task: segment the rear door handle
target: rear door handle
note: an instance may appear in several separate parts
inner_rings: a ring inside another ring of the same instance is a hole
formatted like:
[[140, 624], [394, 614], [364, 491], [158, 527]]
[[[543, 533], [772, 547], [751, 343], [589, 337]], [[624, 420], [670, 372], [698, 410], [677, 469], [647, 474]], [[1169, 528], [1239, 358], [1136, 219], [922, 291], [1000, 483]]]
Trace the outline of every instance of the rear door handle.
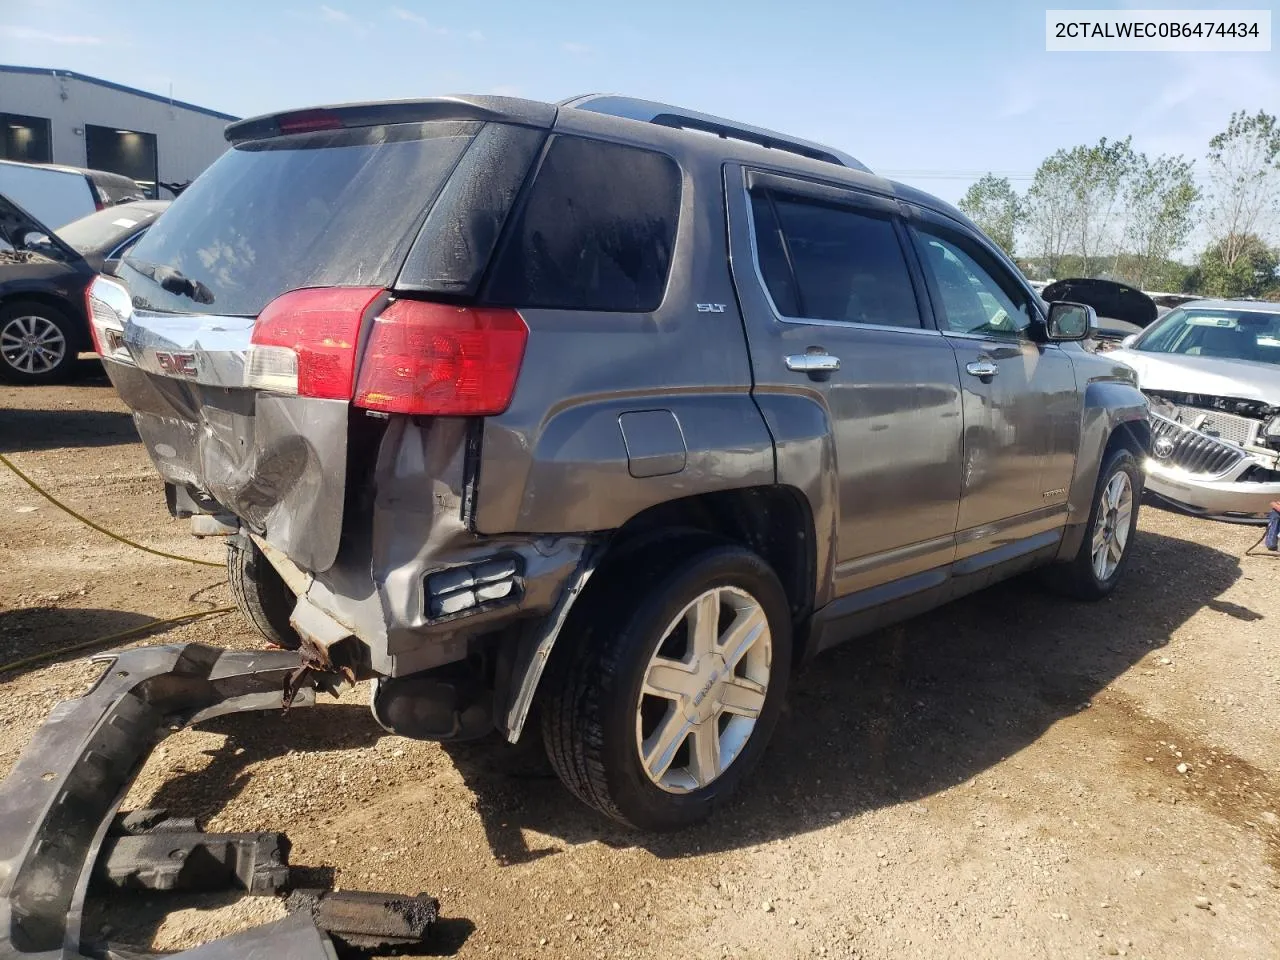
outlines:
[[990, 359], [983, 358], [967, 363], [965, 368], [967, 373], [972, 376], [977, 377], [985, 383], [989, 383], [999, 372], [998, 364]]
[[840, 359], [833, 355], [823, 352], [788, 355], [785, 360], [787, 369], [794, 372], [804, 372], [813, 380], [825, 380], [833, 373], [840, 369]]

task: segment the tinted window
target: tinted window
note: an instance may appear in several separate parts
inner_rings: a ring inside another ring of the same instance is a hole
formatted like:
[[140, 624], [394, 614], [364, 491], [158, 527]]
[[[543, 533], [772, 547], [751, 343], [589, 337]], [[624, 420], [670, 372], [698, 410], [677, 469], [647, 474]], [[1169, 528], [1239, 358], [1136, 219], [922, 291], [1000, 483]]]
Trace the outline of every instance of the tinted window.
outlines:
[[[436, 122], [388, 125], [292, 135], [240, 144], [225, 153], [186, 189], [127, 256], [118, 272], [137, 299], [152, 310], [256, 316], [268, 302], [286, 291], [309, 286], [390, 286], [428, 206], [480, 125]], [[172, 277], [172, 270], [207, 289], [200, 301], [163, 288], [155, 277]]]
[[751, 196], [752, 209], [755, 231], [757, 256], [763, 278], [778, 311], [784, 316], [799, 317], [801, 313], [795, 287], [794, 278], [770, 196], [762, 191], [754, 191]]
[[943, 237], [926, 230], [918, 230], [917, 234], [926, 268], [931, 272], [941, 300], [939, 321], [944, 329], [955, 332], [1014, 337], [1029, 325], [1031, 317], [1030, 301], [998, 265], [991, 262], [978, 248], [963, 241]]
[[773, 300], [782, 314], [806, 318], [919, 328], [920, 316], [904, 255], [892, 221], [849, 209], [816, 204], [767, 193], [753, 202], [761, 269]]
[[648, 312], [659, 307], [666, 287], [680, 209], [681, 183], [679, 167], [666, 155], [614, 144], [564, 136], [553, 138], [524, 206], [515, 217], [488, 284], [487, 301], [497, 304], [547, 308]]

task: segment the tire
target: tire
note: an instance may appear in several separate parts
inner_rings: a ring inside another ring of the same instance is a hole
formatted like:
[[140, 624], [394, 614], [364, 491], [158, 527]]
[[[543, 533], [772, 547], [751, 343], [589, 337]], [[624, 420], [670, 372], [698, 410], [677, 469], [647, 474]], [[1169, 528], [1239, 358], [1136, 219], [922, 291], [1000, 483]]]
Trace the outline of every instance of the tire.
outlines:
[[39, 301], [20, 300], [7, 303], [0, 307], [0, 380], [10, 383], [32, 385], [59, 383], [68, 379], [76, 364], [83, 333], [69, 315], [58, 308]]
[[[646, 831], [670, 831], [702, 821], [727, 800], [760, 761], [784, 702], [791, 661], [790, 606], [777, 576], [759, 556], [739, 546], [696, 540], [668, 540], [636, 553], [592, 584], [582, 617], [569, 619], [541, 706], [543, 733], [550, 763], [570, 791], [590, 806], [630, 827]], [[731, 671], [725, 667], [721, 643], [735, 624], [746, 652]], [[699, 614], [688, 612], [701, 597], [702, 616], [715, 615], [715, 626], [701, 637], [702, 656], [695, 653], [692, 626]], [[645, 680], [659, 656], [662, 682], [685, 692], [657, 696]], [[647, 748], [655, 759], [651, 777], [640, 753]], [[667, 750], [655, 748], [664, 732]]]
[[[1099, 600], [1109, 595], [1120, 581], [1128, 564], [1136, 531], [1144, 477], [1137, 459], [1131, 451], [1120, 447], [1107, 456], [1099, 473], [1084, 537], [1077, 555], [1065, 565], [1049, 569], [1049, 582], [1062, 593], [1081, 600]], [[1123, 512], [1105, 506], [1104, 501], [1115, 487], [1126, 487], [1129, 515], [1124, 521]], [[1112, 553], [1106, 566], [1101, 566], [1095, 553], [1099, 538], [1119, 547], [1120, 556], [1117, 562]]]
[[297, 599], [276, 570], [251, 540], [244, 545], [228, 542], [227, 566], [230, 588], [237, 606], [245, 617], [271, 645], [288, 650], [297, 650], [300, 645], [300, 638], [289, 623]]

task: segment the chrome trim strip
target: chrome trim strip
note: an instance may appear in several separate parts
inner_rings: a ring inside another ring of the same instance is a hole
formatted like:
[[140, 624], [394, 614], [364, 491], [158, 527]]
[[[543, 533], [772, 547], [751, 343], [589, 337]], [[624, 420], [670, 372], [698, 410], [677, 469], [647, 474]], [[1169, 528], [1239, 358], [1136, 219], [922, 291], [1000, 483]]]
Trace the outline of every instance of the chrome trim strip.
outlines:
[[[152, 374], [218, 387], [243, 389], [245, 362], [255, 321], [253, 317], [188, 314], [160, 314], [135, 309], [125, 327], [123, 339], [129, 353], [140, 368]], [[180, 361], [175, 367], [175, 356], [181, 361], [189, 358], [195, 369], [188, 373]]]

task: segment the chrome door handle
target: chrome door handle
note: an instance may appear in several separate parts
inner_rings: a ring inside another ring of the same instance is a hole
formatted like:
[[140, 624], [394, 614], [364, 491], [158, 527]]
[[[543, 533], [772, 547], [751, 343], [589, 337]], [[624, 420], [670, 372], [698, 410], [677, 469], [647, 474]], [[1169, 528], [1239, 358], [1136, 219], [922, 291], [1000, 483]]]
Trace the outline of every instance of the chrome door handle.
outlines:
[[795, 372], [804, 372], [814, 379], [823, 379], [840, 369], [840, 358], [824, 352], [790, 355], [785, 358], [785, 363], [788, 370]]
[[997, 363], [987, 358], [983, 358], [967, 363], [965, 369], [968, 374], [979, 378], [985, 382], [989, 382], [993, 378], [999, 373], [999, 368]]

